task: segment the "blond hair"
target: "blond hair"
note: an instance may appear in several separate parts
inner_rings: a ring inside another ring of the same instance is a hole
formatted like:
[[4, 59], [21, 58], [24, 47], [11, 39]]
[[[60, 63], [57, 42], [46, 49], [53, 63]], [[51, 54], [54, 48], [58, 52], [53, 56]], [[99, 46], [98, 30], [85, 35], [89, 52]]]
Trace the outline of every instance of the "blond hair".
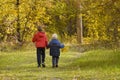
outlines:
[[57, 37], [58, 37], [56, 33], [55, 32], [52, 36], [52, 38], [57, 39]]

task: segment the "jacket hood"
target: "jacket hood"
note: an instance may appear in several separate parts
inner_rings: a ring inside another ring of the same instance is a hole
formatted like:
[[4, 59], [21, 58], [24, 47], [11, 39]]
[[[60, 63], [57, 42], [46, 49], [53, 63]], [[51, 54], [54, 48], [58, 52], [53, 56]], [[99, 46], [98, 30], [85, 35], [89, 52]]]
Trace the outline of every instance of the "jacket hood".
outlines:
[[38, 32], [38, 36], [40, 37], [44, 37], [45, 33], [43, 32]]

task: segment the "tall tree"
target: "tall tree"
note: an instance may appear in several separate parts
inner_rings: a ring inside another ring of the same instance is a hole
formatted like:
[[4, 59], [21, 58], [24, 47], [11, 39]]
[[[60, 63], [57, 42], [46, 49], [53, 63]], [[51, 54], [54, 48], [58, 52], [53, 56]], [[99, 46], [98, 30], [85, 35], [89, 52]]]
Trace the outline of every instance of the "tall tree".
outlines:
[[81, 17], [80, 13], [81, 15], [80, 10], [82, 7], [80, 3], [80, 0], [76, 0], [75, 4], [76, 2], [76, 10], [77, 8], [76, 14], [77, 18], [76, 22], [77, 32], [77, 39], [78, 43], [82, 44], [83, 42], [83, 32], [82, 19], [82, 15]]
[[16, 4], [17, 14], [17, 29], [16, 27], [17, 34], [17, 38], [18, 42], [23, 42], [21, 40], [20, 27], [20, 22], [19, 9], [19, 3], [20, 5], [19, 0], [16, 0]]

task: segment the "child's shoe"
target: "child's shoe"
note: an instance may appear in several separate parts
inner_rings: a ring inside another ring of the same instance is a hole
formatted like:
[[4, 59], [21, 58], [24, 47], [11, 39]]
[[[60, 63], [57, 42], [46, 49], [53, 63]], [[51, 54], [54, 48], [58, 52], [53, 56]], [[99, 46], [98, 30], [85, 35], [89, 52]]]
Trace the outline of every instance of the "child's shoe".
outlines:
[[58, 67], [58, 65], [55, 66]]
[[45, 67], [45, 64], [42, 64], [42, 67]]
[[42, 66], [40, 65], [36, 66], [39, 68]]

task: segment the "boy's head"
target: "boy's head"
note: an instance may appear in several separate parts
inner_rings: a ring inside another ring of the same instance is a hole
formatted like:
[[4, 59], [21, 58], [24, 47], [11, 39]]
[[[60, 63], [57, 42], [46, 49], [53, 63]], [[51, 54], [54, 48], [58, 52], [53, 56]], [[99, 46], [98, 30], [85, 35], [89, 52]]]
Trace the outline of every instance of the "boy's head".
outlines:
[[57, 39], [57, 34], [55, 32], [52, 36], [53, 39]]
[[40, 25], [39, 27], [38, 25], [37, 30], [41, 32], [42, 31], [42, 27]]

